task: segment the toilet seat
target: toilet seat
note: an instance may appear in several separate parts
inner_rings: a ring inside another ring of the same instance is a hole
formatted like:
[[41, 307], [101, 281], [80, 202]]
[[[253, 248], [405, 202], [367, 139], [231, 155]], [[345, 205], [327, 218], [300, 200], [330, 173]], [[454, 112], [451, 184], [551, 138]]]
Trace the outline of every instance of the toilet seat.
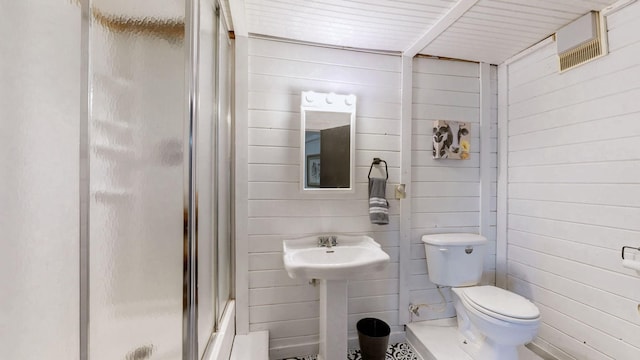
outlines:
[[507, 322], [517, 324], [528, 324], [538, 322], [540, 315], [539, 310], [535, 305], [525, 298], [517, 294], [492, 286], [475, 286], [466, 288], [457, 288], [456, 291], [465, 302], [476, 310], [488, 316]]

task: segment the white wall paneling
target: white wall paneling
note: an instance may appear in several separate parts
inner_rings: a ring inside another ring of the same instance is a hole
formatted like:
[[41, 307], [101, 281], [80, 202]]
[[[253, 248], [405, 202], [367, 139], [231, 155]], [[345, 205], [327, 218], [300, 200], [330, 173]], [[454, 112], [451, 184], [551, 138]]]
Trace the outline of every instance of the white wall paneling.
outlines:
[[[439, 303], [441, 298], [434, 285], [429, 282], [421, 237], [424, 233], [447, 232], [479, 232], [482, 227], [490, 241], [482, 283], [494, 284], [495, 266], [497, 154], [497, 68], [484, 63], [482, 79], [479, 63], [393, 56], [250, 38], [248, 51], [247, 178], [247, 216], [237, 224], [247, 233], [249, 331], [270, 331], [270, 353], [273, 358], [316, 353], [318, 348], [318, 290], [303, 279], [290, 279], [282, 267], [282, 240], [325, 232], [366, 233], [375, 238], [391, 256], [391, 264], [378, 274], [365, 274], [349, 283], [349, 311], [350, 347], [355, 345], [355, 324], [361, 317], [372, 316], [388, 321], [397, 340], [403, 332], [402, 325], [410, 321], [408, 303]], [[299, 97], [302, 90], [355, 94], [358, 98], [356, 148], [356, 193], [348, 199], [338, 195], [309, 196], [298, 191], [299, 133]], [[472, 126], [472, 148], [470, 161], [432, 160], [432, 122], [439, 119], [470, 122]], [[387, 189], [387, 196], [391, 204], [391, 223], [384, 227], [370, 225], [367, 209], [367, 175], [372, 157], [381, 157], [389, 163], [390, 180]], [[447, 298], [446, 311], [438, 313], [422, 309], [420, 320], [454, 316], [449, 291], [444, 291]], [[408, 198], [400, 201], [393, 199], [394, 184], [407, 183]], [[481, 177], [481, 143], [485, 154]]]
[[86, 161], [79, 161], [82, 142], [88, 126], [79, 109], [88, 101], [80, 101], [87, 78], [81, 75], [81, 54], [88, 39], [81, 30], [82, 18], [80, 7], [69, 1], [2, 2], [0, 31], [5, 37], [0, 43], [2, 78], [0, 82], [0, 210], [0, 326], [0, 358], [7, 359], [55, 358], [73, 360], [80, 359], [80, 337], [85, 327], [79, 323], [80, 314], [79, 288], [81, 268], [78, 263], [81, 240], [79, 236], [80, 216], [86, 221], [86, 214], [78, 211], [81, 200], [87, 200], [88, 196], [79, 197], [81, 186], [89, 194], [87, 176]]
[[[484, 64], [419, 57], [414, 59], [413, 70], [412, 159], [411, 259], [409, 267], [409, 301], [414, 304], [431, 304], [437, 309], [441, 299], [434, 285], [429, 281], [421, 235], [428, 233], [453, 232], [483, 232], [490, 242], [485, 262], [485, 272], [482, 282], [493, 284], [495, 276], [497, 124], [497, 67]], [[437, 160], [432, 158], [432, 132], [434, 120], [464, 121], [471, 123], [471, 156], [469, 160]], [[414, 316], [412, 320], [423, 320], [455, 316], [455, 312], [450, 301], [449, 289], [443, 289], [448, 303], [446, 310], [441, 313], [428, 308], [421, 309], [419, 317]], [[408, 313], [408, 308], [400, 311]]]
[[[348, 283], [348, 321], [350, 338], [356, 338], [355, 323], [363, 317], [373, 316], [387, 321], [396, 335], [403, 332], [398, 316], [400, 237], [400, 202], [393, 199], [394, 185], [401, 181], [401, 57], [360, 52], [250, 38], [248, 52], [248, 90], [246, 95], [248, 110], [247, 142], [241, 143], [247, 154], [247, 214], [239, 225], [247, 234], [249, 331], [269, 330], [271, 358], [275, 358], [318, 353], [319, 313], [318, 289], [303, 279], [290, 279], [282, 265], [282, 240], [324, 233], [361, 233], [371, 235], [391, 256], [391, 263], [382, 272], [365, 274]], [[304, 90], [356, 95], [358, 104], [356, 115], [356, 192], [348, 197], [340, 194], [307, 195], [299, 192], [300, 92]], [[373, 225], [369, 222], [367, 194], [367, 174], [373, 157], [379, 157], [387, 161], [390, 173], [387, 194], [390, 204], [390, 224], [385, 226]]]
[[246, 17], [246, 13], [245, 0], [222, 0], [223, 9], [228, 11], [222, 11], [225, 13], [225, 17], [227, 17], [227, 12], [231, 19], [230, 25], [232, 25], [232, 29], [234, 32], [235, 36], [246, 37], [248, 36], [248, 30]]
[[631, 359], [640, 357], [640, 342], [636, 335], [640, 330], [640, 317], [637, 310], [640, 299], [640, 279], [635, 272], [621, 267], [620, 248], [625, 245], [640, 246], [640, 227], [636, 224], [640, 213], [639, 158], [635, 149], [640, 140], [638, 90], [637, 80], [640, 76], [640, 23], [630, 20], [640, 18], [640, 4], [636, 2], [608, 16], [609, 55], [559, 75], [554, 43], [550, 42], [500, 68], [508, 74], [507, 93], [501, 96], [501, 120], [508, 117], [508, 133], [500, 131], [501, 148], [508, 145], [508, 153], [502, 155], [501, 165], [508, 164], [508, 174], [501, 171], [500, 199], [507, 197], [508, 203], [500, 202], [500, 210], [506, 214], [507, 224], [500, 232], [500, 239], [507, 237], [507, 288], [533, 300], [541, 310], [543, 323], [535, 343], [541, 348], [554, 354], [581, 359]]
[[[538, 57], [539, 55], [538, 50], [544, 47], [550, 46], [554, 41], [553, 37], [548, 37], [535, 45], [522, 51], [498, 66], [498, 158], [497, 199], [497, 221], [496, 254], [496, 286], [503, 288], [507, 288], [507, 220], [508, 198], [508, 157], [509, 151], [508, 132], [509, 84], [515, 76], [508, 77], [508, 65], [530, 55]], [[546, 73], [552, 72], [555, 64], [549, 63], [545, 69]], [[530, 76], [528, 72], [523, 71], [518, 74], [524, 76]], [[550, 57], [545, 54], [544, 58]]]

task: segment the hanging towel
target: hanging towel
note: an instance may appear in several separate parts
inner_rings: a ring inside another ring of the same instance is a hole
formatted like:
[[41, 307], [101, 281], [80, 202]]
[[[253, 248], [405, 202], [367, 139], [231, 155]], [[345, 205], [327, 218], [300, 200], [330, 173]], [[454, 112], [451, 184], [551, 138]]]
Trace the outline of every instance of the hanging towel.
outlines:
[[386, 199], [386, 179], [382, 178], [369, 178], [369, 208], [370, 220], [372, 224], [384, 225], [389, 223], [389, 218], [388, 209], [389, 205]]

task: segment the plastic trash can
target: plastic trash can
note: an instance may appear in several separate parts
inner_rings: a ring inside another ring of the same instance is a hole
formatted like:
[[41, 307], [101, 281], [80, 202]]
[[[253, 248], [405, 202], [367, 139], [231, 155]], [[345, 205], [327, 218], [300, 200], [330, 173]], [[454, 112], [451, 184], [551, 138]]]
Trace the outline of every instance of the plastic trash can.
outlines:
[[358, 337], [362, 358], [364, 360], [385, 360], [388, 344], [390, 332], [390, 326], [381, 320], [374, 318], [363, 318], [357, 322]]

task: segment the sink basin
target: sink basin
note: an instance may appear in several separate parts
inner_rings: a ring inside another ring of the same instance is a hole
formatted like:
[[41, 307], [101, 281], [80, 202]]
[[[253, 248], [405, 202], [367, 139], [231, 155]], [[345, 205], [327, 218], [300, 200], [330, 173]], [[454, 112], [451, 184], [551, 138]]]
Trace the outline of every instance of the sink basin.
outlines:
[[339, 235], [337, 239], [337, 245], [332, 247], [318, 247], [318, 236], [314, 236], [292, 240], [283, 240], [284, 253], [283, 257], [285, 267], [290, 277], [327, 280], [348, 280], [360, 274], [383, 269], [390, 260], [389, 255], [382, 250], [380, 245], [369, 236], [353, 236]]
[[319, 236], [311, 236], [299, 239], [283, 241], [283, 254], [284, 266], [291, 278], [320, 279], [320, 307], [319, 312], [320, 324], [319, 349], [318, 360], [331, 360], [345, 358], [347, 353], [348, 326], [347, 319], [348, 307], [348, 281], [356, 276], [383, 269], [391, 258], [382, 250], [380, 245], [369, 236], [354, 236], [338, 235], [337, 240], [337, 245], [330, 247], [318, 247]]

